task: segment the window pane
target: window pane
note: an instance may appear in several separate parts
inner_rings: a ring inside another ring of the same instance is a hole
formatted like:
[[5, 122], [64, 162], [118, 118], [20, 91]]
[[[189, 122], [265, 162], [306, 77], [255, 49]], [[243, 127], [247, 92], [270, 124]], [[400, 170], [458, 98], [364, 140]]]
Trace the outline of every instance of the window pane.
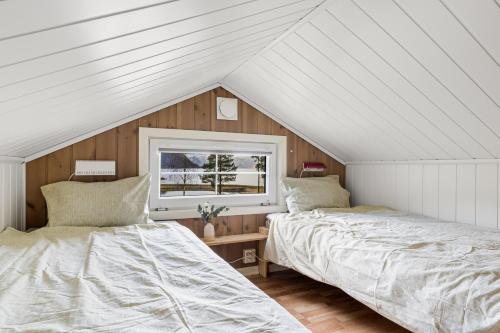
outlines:
[[179, 197], [209, 195], [249, 194], [266, 193], [266, 169], [267, 157], [263, 155], [235, 154], [212, 154], [200, 152], [194, 153], [173, 153], [161, 152], [160, 197]]
[[266, 165], [267, 159], [265, 155], [249, 155], [237, 154], [233, 155], [234, 163], [237, 168], [237, 172], [266, 172]]
[[161, 169], [162, 173], [165, 172], [210, 172], [215, 171], [215, 155], [211, 154], [203, 153], [167, 153], [163, 152], [165, 153], [161, 153]]
[[222, 174], [217, 176], [217, 189], [218, 195], [245, 194], [249, 194], [266, 193], [266, 187], [265, 174], [259, 174], [255, 173], [253, 174]]
[[234, 155], [230, 154], [217, 154], [217, 171], [220, 172], [234, 172], [238, 170], [238, 166], [236, 166], [235, 162]]
[[215, 175], [211, 174], [205, 175], [188, 173], [174, 174], [162, 173], [161, 179], [160, 192], [161, 197], [195, 196], [208, 195], [215, 195]]

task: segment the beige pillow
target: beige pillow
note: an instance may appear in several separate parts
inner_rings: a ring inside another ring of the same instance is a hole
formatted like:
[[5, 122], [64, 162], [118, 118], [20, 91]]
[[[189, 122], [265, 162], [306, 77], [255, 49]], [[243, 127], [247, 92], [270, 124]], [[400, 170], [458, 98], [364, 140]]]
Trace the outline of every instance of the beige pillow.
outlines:
[[87, 183], [67, 181], [46, 185], [41, 188], [43, 194], [46, 200], [48, 209], [48, 226], [117, 226], [147, 223], [149, 213], [147, 204], [149, 193], [151, 175], [129, 178], [111, 182], [101, 182]]
[[295, 213], [310, 210], [317, 208], [349, 208], [349, 199], [350, 193], [340, 186], [338, 174], [324, 177], [298, 178], [293, 178], [287, 177], [282, 179], [282, 188], [286, 201], [290, 213]]

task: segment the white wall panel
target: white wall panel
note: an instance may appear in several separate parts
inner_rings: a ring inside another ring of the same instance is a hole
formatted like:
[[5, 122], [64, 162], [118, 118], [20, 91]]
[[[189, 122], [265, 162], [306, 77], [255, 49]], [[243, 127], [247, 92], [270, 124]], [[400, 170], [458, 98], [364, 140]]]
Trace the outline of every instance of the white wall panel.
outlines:
[[392, 164], [386, 164], [388, 165], [383, 165], [385, 173], [385, 186], [383, 187], [385, 195], [385, 201], [383, 204], [391, 207], [395, 207], [397, 203], [397, 194], [396, 187], [397, 189], [396, 170], [396, 165]]
[[352, 205], [356, 205], [360, 204], [365, 201], [365, 193], [364, 168], [361, 166], [353, 166], [352, 171], [352, 182], [351, 201]]
[[417, 214], [422, 214], [423, 205], [422, 201], [423, 197], [423, 182], [422, 184], [423, 178], [423, 165], [410, 165], [409, 168], [409, 212]]
[[476, 218], [476, 164], [459, 164], [457, 167], [457, 221], [460, 221], [471, 224], [475, 224]]
[[[431, 217], [441, 220], [461, 222], [492, 228], [500, 228], [499, 222], [500, 190], [500, 160], [489, 160], [477, 161], [469, 160], [467, 161], [437, 161], [352, 163], [347, 165], [348, 188], [351, 192], [352, 203], [357, 205], [364, 204], [382, 204], [400, 210]], [[374, 180], [366, 177], [379, 177], [383, 174], [383, 182]], [[355, 189], [350, 185], [355, 183]]]
[[438, 216], [440, 220], [448, 220], [455, 221], [456, 217], [456, 207], [457, 185], [457, 168], [456, 164], [452, 165], [445, 165], [439, 165], [439, 179]]
[[384, 166], [375, 166], [375, 167], [365, 171], [364, 178], [365, 176], [365, 184], [366, 196], [365, 201], [370, 204], [376, 205], [383, 204], [385, 199], [385, 192], [380, 193], [379, 191], [380, 187], [384, 184], [385, 173], [383, 167]]
[[422, 213], [424, 215], [436, 218], [438, 217], [439, 195], [439, 184], [438, 180], [439, 176], [439, 169], [437, 165], [424, 165], [423, 168], [423, 208]]
[[485, 227], [497, 227], [498, 205], [498, 164], [485, 164], [477, 166], [476, 183], [477, 206], [476, 207], [476, 224]]
[[8, 227], [12, 227], [22, 230], [24, 227], [24, 171], [23, 164], [16, 161], [7, 161], [0, 158], [0, 231]]
[[402, 211], [408, 211], [409, 205], [408, 207], [409, 193], [409, 165], [396, 165], [396, 204], [395, 208]]

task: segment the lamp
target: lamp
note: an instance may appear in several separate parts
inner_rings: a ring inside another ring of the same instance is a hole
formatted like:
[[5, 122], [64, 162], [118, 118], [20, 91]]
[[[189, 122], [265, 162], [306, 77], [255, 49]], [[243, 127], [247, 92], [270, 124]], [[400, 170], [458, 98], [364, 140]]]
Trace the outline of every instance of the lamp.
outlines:
[[320, 162], [303, 162], [303, 166], [299, 178], [301, 178], [303, 173], [306, 172], [324, 172], [326, 169], [326, 167], [324, 163]]

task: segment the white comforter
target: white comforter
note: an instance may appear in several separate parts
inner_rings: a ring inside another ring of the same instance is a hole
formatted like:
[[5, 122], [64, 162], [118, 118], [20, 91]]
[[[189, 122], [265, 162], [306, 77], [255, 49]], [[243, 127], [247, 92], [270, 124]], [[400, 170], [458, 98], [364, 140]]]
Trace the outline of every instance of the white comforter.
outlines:
[[302, 325], [279, 305], [267, 296], [217, 256], [188, 230], [176, 223], [165, 223], [109, 228], [60, 227], [44, 228], [28, 234], [9, 229], [0, 234], [0, 332], [225, 332], [306, 332]]
[[388, 210], [363, 213], [352, 213], [325, 209], [293, 215], [287, 214], [270, 214], [271, 223], [266, 251], [267, 258], [276, 263], [293, 268], [313, 278], [339, 287], [355, 298], [387, 317], [415, 332], [500, 332], [500, 232], [476, 228], [465, 224], [440, 222]]

